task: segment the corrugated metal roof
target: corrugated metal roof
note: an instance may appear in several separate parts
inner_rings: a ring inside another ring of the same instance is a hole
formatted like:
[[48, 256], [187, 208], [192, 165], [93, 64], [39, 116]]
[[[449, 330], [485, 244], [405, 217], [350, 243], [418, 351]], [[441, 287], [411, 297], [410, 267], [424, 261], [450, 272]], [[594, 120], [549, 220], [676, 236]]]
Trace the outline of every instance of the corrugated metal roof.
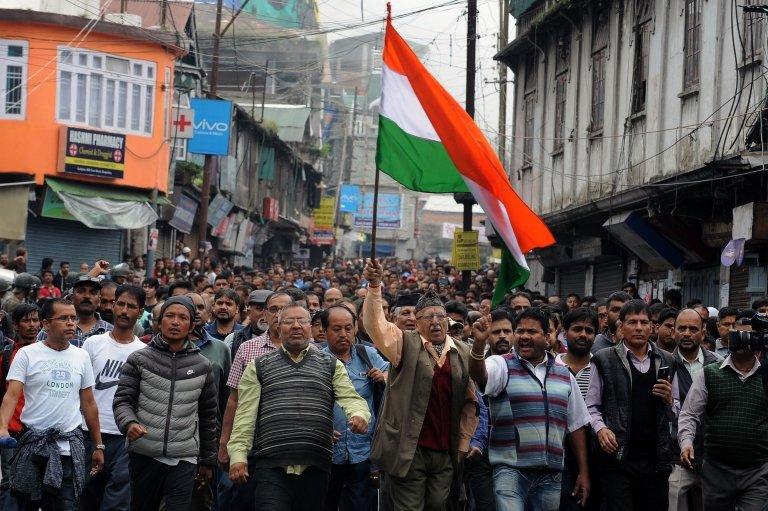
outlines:
[[[155, 0], [127, 0], [126, 5], [126, 13], [137, 15], [141, 17], [141, 26], [145, 28], [159, 28], [161, 24], [162, 14], [162, 2]], [[194, 0], [168, 0], [166, 3], [166, 25], [175, 32], [182, 33], [194, 7]], [[121, 1], [114, 1], [110, 2], [105, 0], [102, 6], [106, 13], [117, 13], [121, 12]]]

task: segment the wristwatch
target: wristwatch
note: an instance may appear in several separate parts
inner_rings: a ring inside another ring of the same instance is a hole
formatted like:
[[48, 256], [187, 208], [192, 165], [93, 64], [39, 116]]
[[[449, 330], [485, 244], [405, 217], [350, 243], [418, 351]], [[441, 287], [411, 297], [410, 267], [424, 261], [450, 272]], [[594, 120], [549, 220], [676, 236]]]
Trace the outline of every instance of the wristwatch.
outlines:
[[104, 451], [105, 449], [105, 445], [103, 444], [96, 444], [95, 446], [95, 450], [100, 450]]

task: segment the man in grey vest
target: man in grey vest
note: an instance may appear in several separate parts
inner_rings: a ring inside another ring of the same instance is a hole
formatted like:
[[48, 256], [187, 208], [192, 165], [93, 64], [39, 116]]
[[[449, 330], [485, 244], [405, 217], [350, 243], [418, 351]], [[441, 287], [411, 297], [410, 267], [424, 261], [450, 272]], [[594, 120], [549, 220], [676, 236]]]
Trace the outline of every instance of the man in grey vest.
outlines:
[[415, 307], [416, 331], [402, 331], [395, 325], [386, 321], [382, 306], [381, 289], [382, 268], [378, 261], [368, 261], [363, 276], [370, 283], [363, 307], [363, 323], [375, 345], [390, 362], [387, 393], [374, 439], [371, 458], [388, 476], [394, 511], [445, 510], [448, 506], [448, 498], [454, 479], [460, 480], [460, 467], [478, 422], [475, 388], [469, 377], [469, 345], [454, 342], [447, 334], [448, 324], [446, 310], [437, 294], [431, 291], [422, 296]]
[[[708, 365], [695, 375], [679, 416], [678, 434], [681, 450], [681, 462], [691, 470], [698, 458], [703, 458], [701, 473], [704, 509], [708, 511], [762, 511], [768, 499], [768, 398], [765, 359], [759, 360], [756, 352], [745, 349], [734, 350], [733, 340], [729, 340], [730, 353], [723, 362]], [[697, 428], [703, 423], [704, 432], [703, 453], [696, 445]]]
[[[287, 305], [280, 313], [278, 319], [281, 347], [249, 363], [239, 383], [238, 400], [232, 433], [227, 447], [230, 460], [230, 478], [237, 484], [245, 484], [251, 476], [255, 483], [254, 509], [274, 510], [311, 511], [323, 508], [332, 465], [334, 403], [338, 403], [345, 413], [350, 431], [359, 434], [366, 434], [371, 416], [367, 402], [355, 391], [343, 363], [330, 354], [310, 347], [310, 315], [306, 309], [297, 305]], [[250, 464], [253, 474], [249, 473]]]
[[651, 332], [650, 314], [646, 303], [641, 300], [631, 300], [624, 304], [619, 313], [617, 327], [622, 339], [616, 346], [598, 351], [592, 358], [592, 370], [586, 401], [591, 417], [592, 427], [597, 435], [600, 448], [597, 459], [606, 505], [610, 511], [666, 511], [668, 504], [668, 477], [672, 467], [670, 419], [673, 415], [672, 382], [659, 377], [659, 369], [667, 366], [670, 376], [674, 371], [674, 360], [670, 354], [660, 349], [648, 340]]
[[[674, 330], [674, 339], [677, 347], [673, 353], [677, 366], [678, 388], [673, 390], [673, 394], [677, 393], [677, 401], [683, 406], [691, 386], [693, 377], [702, 371], [704, 367], [714, 363], [722, 362], [722, 358], [701, 346], [706, 331], [704, 319], [694, 309], [684, 309], [676, 315]], [[669, 479], [669, 511], [701, 511], [702, 505], [701, 463], [694, 463], [690, 469], [679, 460], [680, 451], [679, 444], [674, 437], [673, 446], [677, 458]], [[703, 431], [698, 427], [694, 441], [699, 452], [703, 449]], [[677, 419], [674, 423], [675, 437], [677, 432]]]

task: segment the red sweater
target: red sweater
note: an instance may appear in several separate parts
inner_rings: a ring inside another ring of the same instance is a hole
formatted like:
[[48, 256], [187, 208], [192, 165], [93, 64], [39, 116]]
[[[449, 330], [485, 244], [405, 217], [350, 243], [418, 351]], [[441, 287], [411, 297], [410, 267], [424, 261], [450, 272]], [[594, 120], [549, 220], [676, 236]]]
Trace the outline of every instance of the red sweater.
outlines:
[[417, 445], [424, 448], [439, 451], [450, 451], [451, 416], [452, 394], [450, 358], [447, 357], [441, 368], [435, 364], [435, 369], [427, 409]]
[[[25, 400], [23, 393], [20, 396], [13, 414], [8, 425], [9, 432], [12, 434], [17, 434], [21, 432], [23, 427], [20, 418], [21, 413], [23, 409]], [[18, 351], [23, 345], [19, 342], [15, 342], [11, 354], [11, 362], [12, 362]], [[7, 375], [2, 374], [2, 368], [4, 364], [0, 364], [0, 376], [4, 382]], [[9, 363], [7, 367], [11, 367]]]

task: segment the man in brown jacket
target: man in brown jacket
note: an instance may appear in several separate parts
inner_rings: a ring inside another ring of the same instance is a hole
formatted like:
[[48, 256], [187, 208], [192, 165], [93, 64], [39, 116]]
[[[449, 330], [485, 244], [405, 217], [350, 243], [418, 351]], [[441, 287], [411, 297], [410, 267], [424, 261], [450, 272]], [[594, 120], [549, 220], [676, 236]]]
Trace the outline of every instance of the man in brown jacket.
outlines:
[[391, 483], [391, 496], [394, 511], [445, 510], [452, 483], [469, 448], [469, 442], [477, 425], [477, 407], [474, 386], [468, 375], [469, 346], [455, 343], [447, 334], [448, 324], [446, 310], [437, 294], [429, 292], [420, 298], [416, 307], [416, 331], [402, 331], [395, 325], [386, 321], [381, 302], [381, 284], [382, 268], [375, 259], [366, 265], [363, 275], [369, 284], [362, 315], [365, 328], [375, 345], [390, 362], [387, 391], [372, 447], [371, 459], [383, 469]]

